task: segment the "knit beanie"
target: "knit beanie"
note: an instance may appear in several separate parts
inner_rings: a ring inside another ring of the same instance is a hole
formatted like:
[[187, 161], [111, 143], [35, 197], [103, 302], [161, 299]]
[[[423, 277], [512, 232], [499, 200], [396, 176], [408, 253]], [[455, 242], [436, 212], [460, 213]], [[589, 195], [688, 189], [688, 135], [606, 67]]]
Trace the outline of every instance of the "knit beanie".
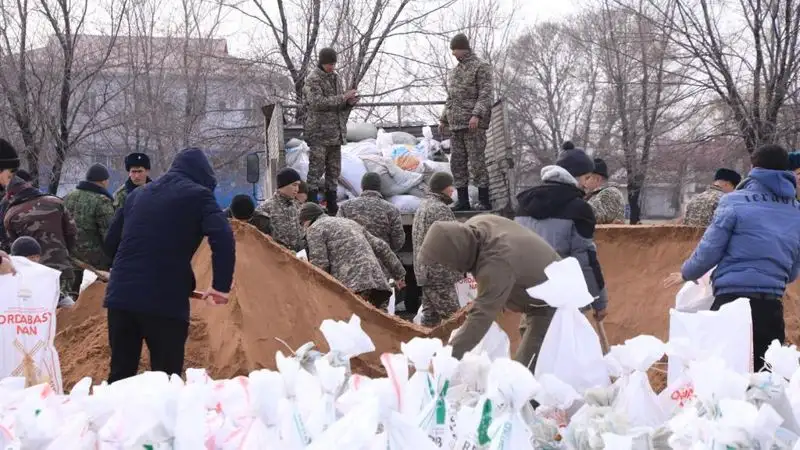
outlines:
[[563, 151], [555, 164], [568, 171], [575, 178], [594, 172], [594, 162], [582, 149], [576, 148], [572, 142], [566, 141], [562, 147]]
[[277, 183], [278, 188], [282, 188], [291, 184], [298, 181], [302, 181], [299, 173], [295, 170], [289, 167], [287, 167], [279, 171], [276, 177]]
[[96, 163], [91, 166], [87, 171], [85, 177], [87, 181], [94, 182], [100, 182], [108, 180], [110, 176], [108, 169], [102, 164]]
[[606, 179], [610, 178], [607, 165], [603, 159], [599, 158], [595, 158], [593, 162], [595, 167], [592, 173], [597, 174], [601, 176]]
[[318, 61], [319, 65], [333, 64], [337, 63], [337, 54], [335, 50], [331, 48], [324, 48], [319, 51]]
[[790, 171], [794, 171], [798, 169], [800, 169], [800, 151], [794, 151], [788, 153], [789, 159], [789, 169]]
[[381, 192], [381, 178], [379, 174], [374, 172], [366, 172], [362, 178], [361, 182], [361, 186], [362, 190], [367, 190]]
[[0, 138], [0, 170], [12, 169], [11, 170], [19, 168], [20, 162], [17, 151], [14, 148], [11, 143], [10, 143], [4, 139]]
[[42, 250], [40, 245], [34, 238], [27, 236], [21, 236], [14, 241], [11, 246], [11, 255], [16, 256], [27, 257], [41, 255]]
[[465, 34], [459, 33], [452, 38], [450, 44], [450, 50], [471, 50], [469, 39]]
[[714, 178], [714, 181], [720, 180], [730, 182], [733, 186], [737, 186], [741, 181], [741, 177], [735, 170], [725, 168], [721, 168], [716, 171]]
[[141, 167], [147, 170], [151, 169], [150, 159], [146, 154], [142, 153], [132, 153], [125, 157], [125, 170], [130, 171], [134, 167]]
[[454, 185], [454, 178], [450, 173], [446, 172], [435, 172], [431, 177], [429, 181], [429, 185], [431, 192], [438, 194], [443, 192], [447, 188]]
[[240, 220], [247, 220], [251, 219], [255, 211], [255, 204], [250, 195], [244, 194], [236, 194], [233, 198], [230, 205], [230, 211], [233, 217]]
[[322, 207], [317, 204], [312, 202], [309, 202], [302, 205], [299, 214], [299, 222], [302, 224], [308, 221], [313, 222], [321, 216], [325, 214], [325, 212]]

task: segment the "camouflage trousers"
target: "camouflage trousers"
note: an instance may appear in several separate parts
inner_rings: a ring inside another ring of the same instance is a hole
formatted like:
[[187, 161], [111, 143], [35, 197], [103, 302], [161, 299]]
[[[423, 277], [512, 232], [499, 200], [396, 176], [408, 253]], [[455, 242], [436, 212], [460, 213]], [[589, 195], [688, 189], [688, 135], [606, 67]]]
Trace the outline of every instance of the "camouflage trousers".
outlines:
[[489, 188], [489, 178], [486, 166], [485, 151], [487, 141], [486, 130], [479, 129], [475, 130], [461, 130], [453, 131], [451, 138], [451, 169], [454, 180], [454, 187], [463, 188], [468, 186], [471, 180], [473, 185], [480, 188]]
[[535, 369], [537, 358], [546, 333], [555, 312], [555, 308], [545, 306], [532, 308], [521, 318], [520, 330], [522, 337], [520, 344], [514, 358], [518, 362], [526, 366], [532, 371]]
[[429, 327], [434, 327], [453, 316], [460, 308], [456, 291], [453, 285], [447, 286], [424, 286], [420, 288], [422, 292], [422, 302], [421, 325]]
[[[337, 191], [338, 179], [341, 173], [341, 146], [314, 146], [310, 147], [309, 158], [309, 167], [307, 179], [308, 190], [327, 191]], [[320, 180], [324, 174], [325, 180], [325, 186], [320, 186]]]

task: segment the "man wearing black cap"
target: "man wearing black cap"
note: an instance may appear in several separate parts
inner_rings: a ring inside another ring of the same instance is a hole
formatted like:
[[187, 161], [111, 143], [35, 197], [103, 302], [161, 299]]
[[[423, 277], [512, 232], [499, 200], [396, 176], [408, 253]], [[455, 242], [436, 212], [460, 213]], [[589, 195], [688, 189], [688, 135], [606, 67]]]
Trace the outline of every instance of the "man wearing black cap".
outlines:
[[[328, 212], [334, 215], [338, 212], [336, 193], [341, 169], [341, 145], [345, 143], [347, 121], [352, 108], [359, 100], [357, 91], [352, 89], [345, 92], [340, 79], [335, 70], [338, 55], [332, 48], [324, 48], [319, 53], [318, 64], [307, 77], [303, 90], [306, 115], [304, 131], [305, 139], [310, 148], [309, 159], [309, 169], [307, 180], [309, 190], [308, 199], [316, 203], [318, 191], [324, 189]], [[325, 185], [320, 187], [320, 180], [324, 173]]]
[[125, 168], [129, 175], [125, 183], [117, 189], [114, 195], [114, 204], [116, 209], [122, 208], [128, 195], [137, 187], [142, 186], [152, 181], [149, 176], [151, 165], [149, 157], [143, 153], [131, 153], [125, 159]]
[[625, 220], [625, 199], [619, 188], [607, 184], [609, 177], [609, 173], [607, 165], [603, 159], [599, 158], [594, 158], [594, 164], [595, 168], [585, 184], [586, 198], [594, 212], [597, 224], [623, 224]]
[[493, 95], [492, 67], [487, 63], [477, 58], [472, 52], [468, 38], [463, 34], [457, 34], [451, 41], [451, 51], [458, 61], [457, 65], [450, 73], [447, 86], [447, 100], [440, 119], [439, 132], [443, 133], [445, 127], [449, 127], [451, 133], [451, 167], [458, 195], [457, 203], [454, 209], [458, 211], [470, 210], [468, 187], [471, 180], [478, 188], [479, 202], [475, 210], [490, 210], [489, 179], [485, 161], [486, 133], [490, 123]]
[[272, 230], [271, 221], [269, 217], [261, 211], [257, 211], [255, 207], [255, 203], [249, 194], [237, 194], [233, 198], [229, 207], [224, 211], [229, 219], [231, 218], [248, 223], [254, 226], [266, 235], [272, 235]]
[[[115, 212], [113, 204], [113, 198], [108, 191], [109, 180], [110, 176], [108, 169], [102, 164], [94, 164], [88, 170], [85, 176], [85, 180], [78, 183], [76, 189], [64, 197], [64, 205], [76, 223], [78, 232], [74, 255], [77, 259], [90, 265], [99, 270], [108, 271], [111, 265], [111, 258], [104, 252], [104, 240]], [[78, 293], [82, 280], [83, 271], [76, 270], [73, 291]]]
[[722, 196], [735, 190], [737, 185], [741, 182], [741, 176], [733, 170], [725, 168], [721, 168], [716, 171], [713, 184], [704, 192], [696, 196], [687, 204], [683, 222], [684, 225], [703, 227], [709, 226]]
[[[597, 321], [605, 319], [608, 300], [603, 276], [597, 256], [596, 246], [593, 238], [596, 224], [593, 210], [585, 199], [585, 187], [595, 169], [593, 160], [581, 149], [575, 147], [572, 142], [567, 141], [562, 147], [563, 151], [554, 166], [544, 166], [541, 171], [542, 184], [522, 192], [517, 196], [518, 206], [515, 221], [540, 235], [562, 258], [573, 257], [579, 261], [590, 293], [597, 299], [592, 305]], [[548, 308], [541, 308], [540, 315], [546, 318], [548, 324], [555, 310]]]
[[295, 252], [304, 248], [303, 235], [298, 216], [300, 205], [295, 199], [301, 180], [299, 173], [291, 168], [285, 168], [277, 173], [277, 190], [270, 199], [266, 200], [258, 209], [270, 219], [272, 228], [272, 238], [281, 245]]

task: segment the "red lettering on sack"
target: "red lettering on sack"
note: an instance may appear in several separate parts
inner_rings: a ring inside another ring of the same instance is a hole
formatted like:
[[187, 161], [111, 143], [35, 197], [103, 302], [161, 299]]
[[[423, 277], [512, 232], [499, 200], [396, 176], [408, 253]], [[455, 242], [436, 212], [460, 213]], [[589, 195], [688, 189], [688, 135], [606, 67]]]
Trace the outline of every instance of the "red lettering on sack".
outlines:
[[40, 314], [24, 314], [16, 313], [0, 314], [0, 325], [37, 325], [46, 323], [50, 321], [52, 317], [52, 313], [48, 312], [44, 312]]
[[25, 326], [17, 325], [16, 330], [17, 334], [37, 336], [38, 334], [38, 328], [34, 326]]
[[670, 394], [670, 397], [672, 400], [677, 402], [679, 407], [684, 407], [687, 402], [694, 397], [693, 386], [690, 384], [683, 387], [677, 389]]

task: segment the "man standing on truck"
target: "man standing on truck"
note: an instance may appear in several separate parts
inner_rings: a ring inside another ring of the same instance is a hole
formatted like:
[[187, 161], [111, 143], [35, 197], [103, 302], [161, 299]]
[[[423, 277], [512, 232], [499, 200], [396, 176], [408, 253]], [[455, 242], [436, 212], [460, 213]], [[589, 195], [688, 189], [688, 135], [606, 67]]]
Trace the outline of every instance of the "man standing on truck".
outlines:
[[125, 169], [128, 173], [128, 177], [123, 185], [118, 188], [114, 195], [114, 205], [117, 210], [123, 207], [127, 197], [135, 188], [142, 186], [152, 181], [149, 176], [151, 165], [149, 157], [143, 153], [132, 153], [125, 157]]
[[[318, 64], [307, 77], [303, 90], [306, 115], [304, 131], [306, 141], [310, 148], [309, 159], [309, 168], [307, 180], [309, 190], [308, 197], [311, 202], [317, 202], [319, 190], [324, 188], [328, 212], [332, 215], [337, 215], [337, 187], [341, 169], [341, 147], [344, 143], [347, 130], [346, 126], [352, 107], [359, 101], [358, 92], [354, 88], [344, 92], [341, 80], [335, 70], [337, 62], [337, 52], [331, 48], [323, 48], [319, 53]], [[326, 185], [320, 187], [320, 179], [324, 173]]]
[[441, 221], [433, 224], [426, 235], [417, 260], [423, 264], [441, 264], [455, 271], [472, 273], [478, 283], [478, 293], [468, 314], [466, 322], [450, 342], [453, 348], [453, 356], [459, 359], [480, 342], [504, 308], [524, 314], [521, 326], [522, 340], [515, 356], [516, 360], [532, 370], [553, 314], [542, 314], [542, 310], [552, 309], [545, 302], [531, 298], [525, 290], [547, 280], [544, 270], [549, 264], [560, 259], [559, 255], [538, 235], [513, 221], [497, 215], [482, 214], [463, 222]]
[[449, 75], [446, 104], [440, 118], [439, 131], [441, 135], [445, 127], [449, 127], [451, 134], [451, 168], [458, 196], [455, 211], [466, 211], [471, 209], [468, 188], [470, 180], [478, 187], [479, 203], [475, 210], [490, 210], [489, 179], [485, 160], [486, 132], [490, 125], [493, 97], [493, 78], [491, 65], [483, 61], [473, 54], [469, 40], [464, 34], [458, 34], [452, 38], [450, 46], [452, 53], [459, 62]]
[[309, 262], [330, 274], [341, 283], [377, 308], [386, 309], [392, 292], [382, 267], [387, 267], [400, 290], [405, 286], [405, 270], [400, 261], [386, 243], [370, 234], [366, 229], [351, 219], [327, 216], [319, 205], [309, 202], [302, 206], [299, 219], [306, 230]]
[[421, 322], [423, 326], [434, 327], [448, 319], [457, 312], [460, 306], [455, 288], [455, 284], [464, 277], [465, 274], [439, 264], [423, 264], [417, 259], [427, 233], [430, 227], [435, 223], [439, 222], [456, 221], [455, 215], [449, 206], [452, 201], [453, 186], [454, 182], [452, 175], [446, 172], [436, 172], [431, 177], [429, 183], [430, 192], [421, 203], [414, 215], [412, 231], [414, 262], [414, 268], [417, 283], [420, 287], [422, 300], [422, 313]]
[[372, 172], [367, 172], [362, 178], [361, 184], [362, 192], [359, 197], [342, 203], [337, 216], [353, 220], [361, 225], [374, 236], [384, 241], [395, 252], [399, 251], [405, 242], [405, 234], [402, 224], [400, 212], [397, 207], [384, 199], [380, 191], [381, 187], [381, 179], [379, 174]]

